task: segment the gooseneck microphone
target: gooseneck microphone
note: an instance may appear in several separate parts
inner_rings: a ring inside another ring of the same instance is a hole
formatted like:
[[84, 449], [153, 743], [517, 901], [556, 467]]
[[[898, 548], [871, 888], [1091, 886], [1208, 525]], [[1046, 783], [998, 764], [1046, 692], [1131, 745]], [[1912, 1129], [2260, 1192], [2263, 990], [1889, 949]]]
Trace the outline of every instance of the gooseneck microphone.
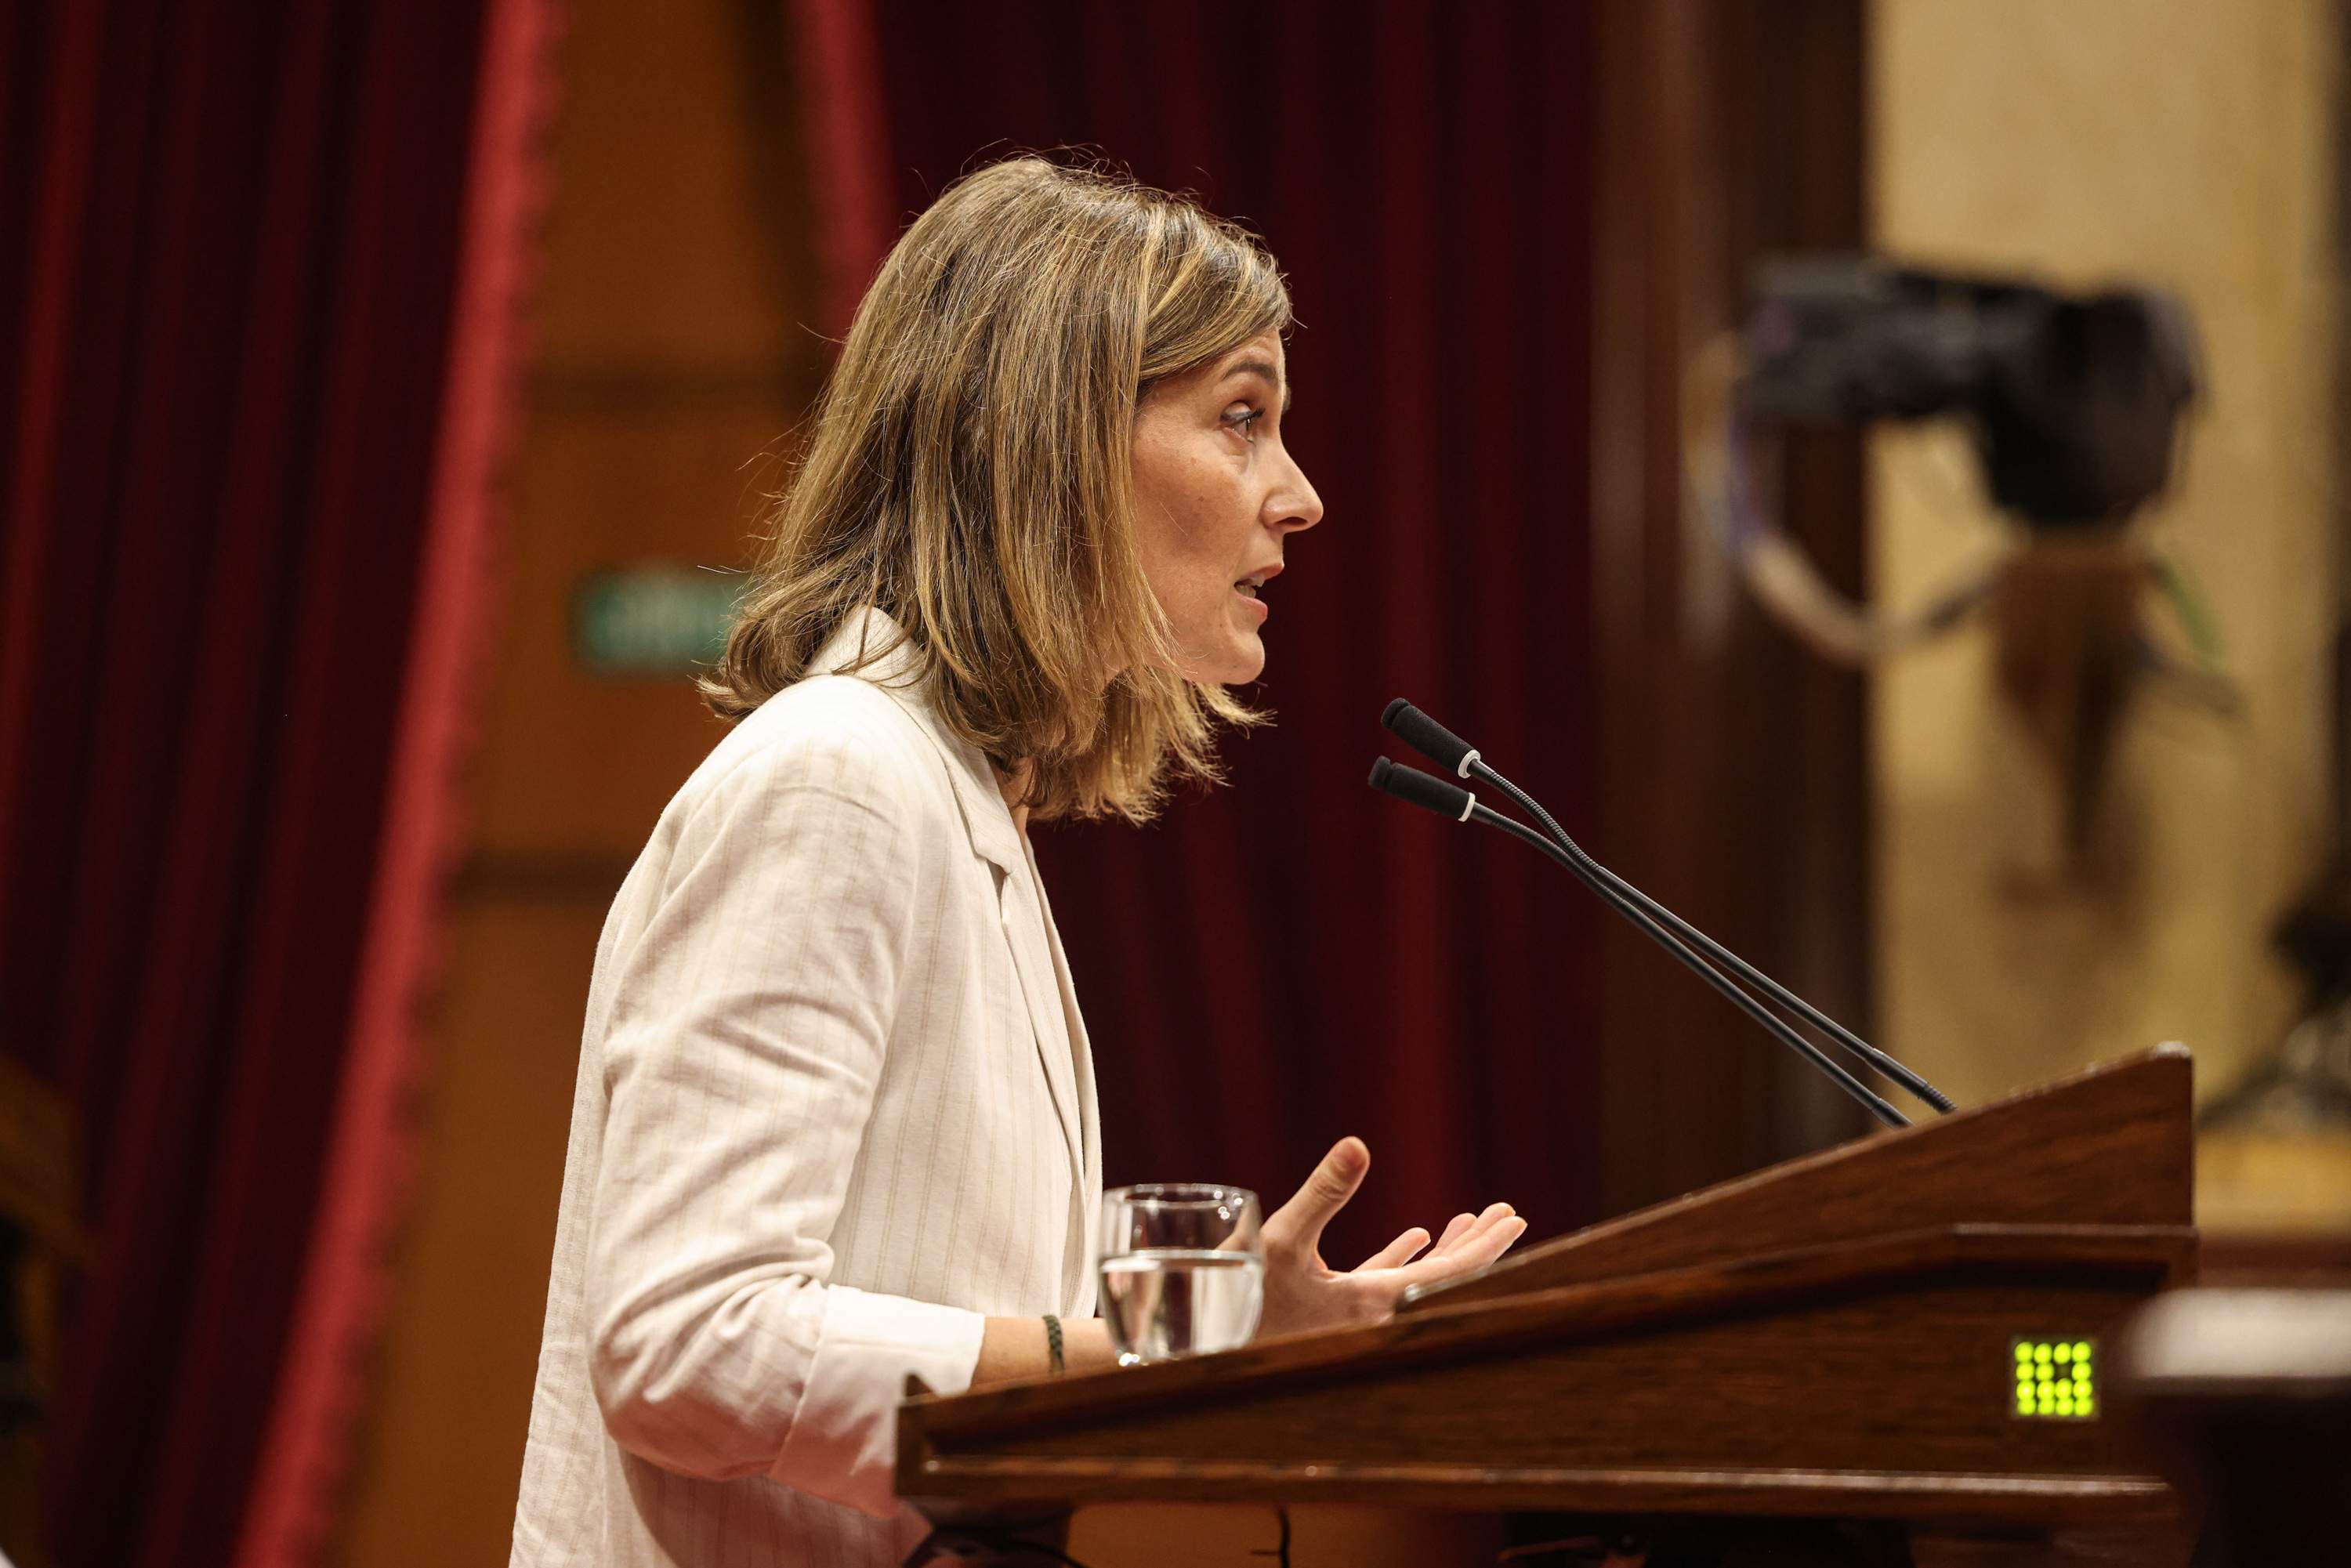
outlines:
[[1874, 1046], [1628, 883], [1582, 850], [1540, 803], [1482, 761], [1478, 751], [1405, 699], [1397, 698], [1384, 712], [1382, 724], [1416, 749], [1466, 779], [1476, 778], [1493, 786], [1541, 824], [1553, 842], [1618, 894], [1748, 983], [1888, 1076], [1940, 1113], [1953, 1110], [1953, 1103], [1916, 1072]]
[[1370, 779], [1374, 788], [1459, 821], [1474, 821], [1501, 830], [1551, 858], [1780, 1040], [1807, 1059], [1820, 1071], [1888, 1126], [1907, 1125], [1909, 1121], [1899, 1111], [1778, 1018], [1651, 915], [1540, 832], [1477, 803], [1473, 794], [1447, 780], [1394, 763], [1384, 756], [1374, 762]]
[[1541, 833], [1477, 803], [1469, 790], [1382, 758], [1372, 768], [1372, 786], [1458, 821], [1477, 821], [1510, 833], [1558, 862], [1602, 899], [1888, 1125], [1908, 1124], [1903, 1114], [1721, 972], [1726, 968], [1943, 1113], [1953, 1103], [1920, 1076], [1867, 1042], [1617, 876], [1581, 849], [1538, 802], [1482, 761], [1478, 750], [1408, 702], [1397, 698], [1383, 715], [1383, 723], [1406, 743], [1464, 779], [1474, 779], [1493, 786], [1544, 826]]

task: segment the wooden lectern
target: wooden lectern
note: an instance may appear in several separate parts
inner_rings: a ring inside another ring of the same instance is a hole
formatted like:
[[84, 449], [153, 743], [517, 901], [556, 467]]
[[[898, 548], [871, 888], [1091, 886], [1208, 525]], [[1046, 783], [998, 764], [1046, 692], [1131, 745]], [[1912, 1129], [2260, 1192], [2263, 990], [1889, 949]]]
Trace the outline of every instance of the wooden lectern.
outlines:
[[1541, 1511], [1608, 1521], [1870, 1520], [1924, 1537], [2036, 1542], [2085, 1525], [2184, 1531], [2174, 1493], [2130, 1453], [2100, 1385], [2112, 1328], [2151, 1295], [2194, 1275], [2189, 1055], [2172, 1045], [1999, 1102], [1838, 1146], [1552, 1241], [1411, 1301], [1385, 1324], [1274, 1341], [1196, 1359], [905, 1402], [899, 1417], [898, 1490], [940, 1524], [1043, 1514], [1100, 1501], [1343, 1502], [1472, 1511]]

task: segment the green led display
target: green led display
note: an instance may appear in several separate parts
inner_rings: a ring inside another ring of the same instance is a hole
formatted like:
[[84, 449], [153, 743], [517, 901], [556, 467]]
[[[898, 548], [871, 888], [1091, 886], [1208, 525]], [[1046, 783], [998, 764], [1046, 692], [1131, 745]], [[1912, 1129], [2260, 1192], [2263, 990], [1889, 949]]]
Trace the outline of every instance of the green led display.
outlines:
[[2095, 1379], [2093, 1342], [2086, 1339], [2017, 1339], [2011, 1342], [2013, 1385], [2012, 1414], [2021, 1418], [2087, 1420], [2096, 1416], [2097, 1395]]

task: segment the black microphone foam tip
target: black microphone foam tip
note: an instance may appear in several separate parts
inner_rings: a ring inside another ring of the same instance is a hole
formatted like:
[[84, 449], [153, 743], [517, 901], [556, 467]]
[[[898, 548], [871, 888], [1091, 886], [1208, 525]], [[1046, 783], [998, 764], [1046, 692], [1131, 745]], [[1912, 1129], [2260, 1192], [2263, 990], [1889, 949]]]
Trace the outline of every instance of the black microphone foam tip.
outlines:
[[1462, 775], [1464, 762], [1474, 751], [1468, 744], [1407, 701], [1402, 697], [1392, 701], [1383, 714], [1383, 725], [1417, 751], [1456, 775]]
[[1407, 767], [1395, 765], [1384, 756], [1374, 766], [1369, 781], [1374, 789], [1456, 821], [1467, 821], [1475, 799], [1469, 792], [1448, 781]]

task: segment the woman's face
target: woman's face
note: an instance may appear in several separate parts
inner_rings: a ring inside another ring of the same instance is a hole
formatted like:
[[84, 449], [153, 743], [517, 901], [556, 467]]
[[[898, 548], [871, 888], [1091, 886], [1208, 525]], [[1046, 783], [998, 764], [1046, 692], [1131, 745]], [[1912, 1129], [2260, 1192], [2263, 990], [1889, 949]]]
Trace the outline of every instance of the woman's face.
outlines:
[[1132, 452], [1138, 546], [1147, 580], [1172, 625], [1179, 653], [1178, 674], [1197, 683], [1238, 684], [1257, 679], [1266, 660], [1259, 632], [1270, 612], [1259, 592], [1282, 570], [1285, 538], [1321, 520], [1320, 498], [1282, 443], [1282, 421], [1288, 399], [1284, 348], [1278, 335], [1269, 332], [1200, 369], [1160, 382], [1145, 395], [1136, 418]]

